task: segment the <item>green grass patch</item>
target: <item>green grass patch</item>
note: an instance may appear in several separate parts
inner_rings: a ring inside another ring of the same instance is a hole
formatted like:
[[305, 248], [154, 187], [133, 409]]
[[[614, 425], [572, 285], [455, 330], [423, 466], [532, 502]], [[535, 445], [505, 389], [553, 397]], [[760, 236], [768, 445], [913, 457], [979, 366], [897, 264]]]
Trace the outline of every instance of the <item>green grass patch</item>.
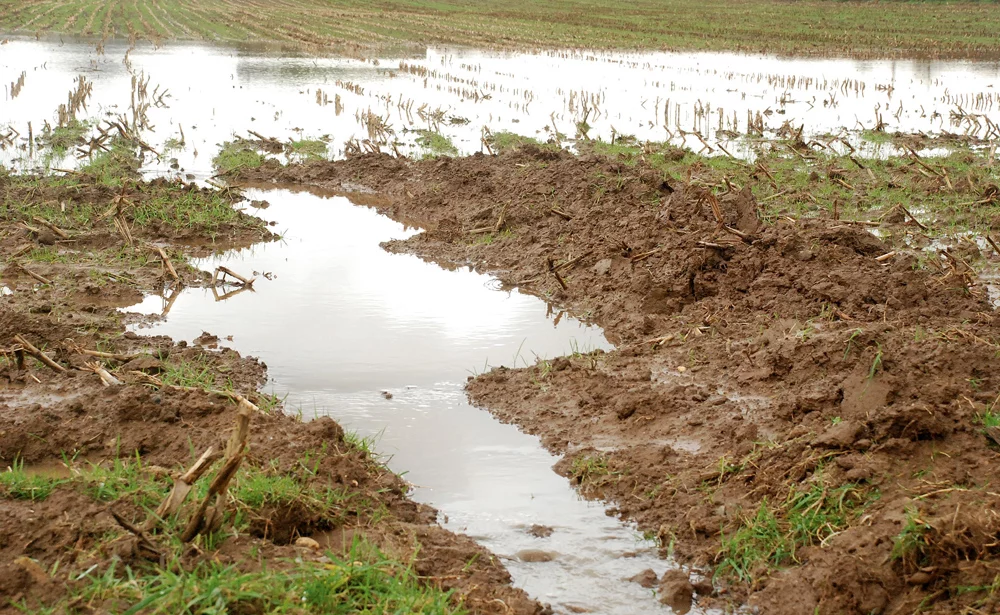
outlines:
[[427, 130], [417, 130], [418, 136], [415, 143], [431, 156], [457, 156], [459, 151], [449, 138], [438, 132]]
[[225, 142], [213, 160], [213, 164], [220, 174], [227, 175], [238, 175], [240, 171], [257, 168], [263, 164], [266, 158], [260, 151], [245, 143], [239, 141]]
[[84, 139], [92, 127], [89, 123], [73, 119], [64, 125], [53, 128], [47, 125], [38, 138], [39, 145], [49, 150], [55, 157], [62, 157], [73, 147], [84, 143]]
[[288, 152], [299, 159], [310, 160], [327, 160], [329, 154], [327, 142], [317, 139], [305, 139], [291, 142], [288, 146]]
[[847, 527], [879, 493], [851, 483], [830, 489], [818, 480], [807, 489], [790, 492], [785, 501], [775, 506], [765, 499], [750, 516], [746, 517], [735, 531], [722, 537], [721, 562], [715, 574], [731, 575], [752, 585], [775, 569], [795, 563], [797, 549], [809, 545], [820, 545], [826, 539]]
[[987, 410], [977, 416], [978, 422], [985, 428], [1000, 428], [1000, 413], [991, 410]]
[[570, 476], [581, 484], [589, 482], [609, 476], [613, 474], [606, 457], [600, 454], [590, 454], [578, 456], [574, 459], [570, 468]]
[[193, 569], [177, 572], [173, 567], [151, 570], [137, 570], [126, 566], [120, 571], [114, 570], [115, 564], [104, 574], [87, 575], [88, 584], [74, 592], [88, 604], [99, 596], [105, 604], [117, 604], [120, 608], [112, 609], [125, 615], [142, 614], [270, 613], [397, 613], [440, 615], [464, 613], [462, 609], [451, 605], [451, 593], [421, 584], [412, 568], [389, 558], [370, 543], [357, 539], [343, 557], [328, 553], [329, 563], [301, 562], [277, 562], [274, 569], [243, 572], [240, 567], [209, 561], [200, 562]]
[[867, 129], [861, 132], [861, 137], [864, 141], [875, 144], [883, 144], [892, 142], [893, 138], [891, 134], [884, 131], [878, 131]]
[[166, 385], [201, 388], [207, 390], [216, 388], [216, 371], [206, 357], [200, 357], [193, 359], [176, 357], [170, 359], [163, 363], [164, 370], [159, 376], [160, 380]]
[[487, 142], [496, 153], [519, 148], [530, 144], [541, 148], [556, 151], [560, 149], [557, 145], [543, 142], [537, 139], [520, 135], [507, 131], [502, 131], [489, 134], [486, 138]]
[[918, 511], [914, 508], [907, 508], [904, 526], [898, 535], [894, 538], [891, 556], [893, 560], [915, 561], [927, 546], [926, 536], [932, 529], [930, 525], [921, 519]]
[[119, 187], [138, 179], [139, 161], [132, 147], [119, 140], [114, 140], [108, 151], [97, 154], [86, 163], [81, 165], [78, 170], [82, 174], [90, 177], [97, 183], [105, 186]]
[[132, 459], [117, 457], [102, 464], [93, 464], [79, 470], [79, 480], [83, 482], [86, 492], [95, 499], [104, 502], [115, 502], [121, 500], [128, 500], [144, 509], [155, 509], [166, 496], [169, 490], [166, 481], [158, 482], [144, 467], [141, 459], [138, 454]]
[[12, 466], [5, 471], [0, 473], [0, 485], [8, 497], [36, 501], [44, 500], [54, 491], [57, 486], [67, 481], [39, 474], [34, 473], [26, 469], [22, 460], [15, 459]]

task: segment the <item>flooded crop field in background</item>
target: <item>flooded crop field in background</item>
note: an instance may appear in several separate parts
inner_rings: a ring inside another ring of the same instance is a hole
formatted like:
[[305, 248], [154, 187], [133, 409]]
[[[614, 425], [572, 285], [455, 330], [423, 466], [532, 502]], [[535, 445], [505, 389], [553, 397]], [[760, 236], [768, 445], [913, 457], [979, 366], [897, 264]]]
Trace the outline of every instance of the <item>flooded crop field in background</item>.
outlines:
[[1000, 178], [995, 159], [1000, 130], [1000, 62], [988, 59], [855, 59], [712, 52], [481, 49], [444, 45], [347, 57], [198, 42], [134, 42], [42, 34], [4, 38], [0, 50], [0, 189], [4, 197], [0, 239], [0, 453], [0, 608], [145, 613], [157, 600], [196, 613], [215, 606], [325, 613], [349, 596], [377, 596], [355, 610], [434, 613], [798, 613], [995, 612], [1000, 595], [993, 472], [1000, 444], [1000, 383], [991, 367], [1000, 348], [995, 281], [1000, 264]]
[[[986, 61], [794, 59], [724, 53], [641, 53], [583, 52], [492, 53], [468, 49], [432, 48], [419, 57], [357, 59], [275, 55], [202, 44], [168, 43], [157, 49], [144, 42], [132, 48], [121, 42], [105, 42], [99, 54], [92, 42], [12, 39], [0, 49], [0, 68], [5, 89], [1, 137], [7, 137], [0, 159], [25, 170], [41, 166], [72, 167], [74, 150], [63, 159], [34, 160], [26, 140], [29, 121], [36, 136], [58, 125], [58, 107], [83, 86], [87, 92], [72, 116], [95, 125], [127, 115], [135, 79], [148, 96], [143, 122], [148, 143], [161, 156], [149, 163], [151, 169], [206, 179], [214, 174], [211, 161], [220, 143], [253, 132], [282, 141], [320, 140], [327, 145], [320, 157], [343, 156], [347, 142], [360, 150], [419, 155], [430, 153], [465, 154], [482, 151], [484, 134], [508, 132], [566, 145], [578, 139], [633, 137], [641, 141], [665, 141], [703, 153], [753, 159], [770, 138], [801, 132], [801, 139], [843, 153], [853, 146], [872, 156], [895, 151], [876, 137], [881, 132], [952, 134], [985, 139], [997, 135], [999, 63]], [[431, 135], [445, 137], [436, 153]]]

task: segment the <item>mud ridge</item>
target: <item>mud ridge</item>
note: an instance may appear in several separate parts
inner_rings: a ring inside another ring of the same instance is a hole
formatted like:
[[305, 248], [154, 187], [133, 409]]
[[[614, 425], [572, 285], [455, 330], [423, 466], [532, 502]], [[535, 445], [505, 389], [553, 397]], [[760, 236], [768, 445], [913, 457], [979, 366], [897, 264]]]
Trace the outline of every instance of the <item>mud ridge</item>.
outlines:
[[502, 420], [515, 423], [564, 456], [558, 467], [588, 496], [613, 501], [617, 514], [637, 521], [681, 560], [715, 573], [714, 601], [747, 599], [765, 613], [990, 613], [998, 608], [1000, 496], [993, 488], [1000, 435], [991, 423], [1000, 387], [994, 368], [1000, 330], [984, 292], [958, 266], [923, 267], [918, 255], [879, 240], [864, 225], [823, 217], [762, 221], [751, 184], [738, 192], [710, 191], [637, 164], [526, 147], [499, 155], [411, 161], [376, 155], [284, 167], [271, 162], [241, 179], [352, 193], [362, 186], [379, 194], [374, 206], [388, 216], [426, 229], [408, 240], [387, 243], [388, 250], [412, 253], [450, 266], [467, 265], [604, 327], [617, 351], [583, 352], [515, 370], [499, 368], [470, 381], [469, 396]]

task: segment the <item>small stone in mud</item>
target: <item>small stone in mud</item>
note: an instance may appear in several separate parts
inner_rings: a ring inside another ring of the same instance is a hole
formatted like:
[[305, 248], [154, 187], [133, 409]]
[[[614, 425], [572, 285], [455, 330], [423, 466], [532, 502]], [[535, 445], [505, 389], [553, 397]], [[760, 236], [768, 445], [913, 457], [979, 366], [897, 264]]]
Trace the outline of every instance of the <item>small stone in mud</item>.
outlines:
[[218, 336], [216, 336], [208, 332], [203, 331], [201, 335], [194, 339], [194, 343], [200, 346], [212, 347], [217, 346], [219, 340]]
[[543, 525], [535, 524], [528, 528], [527, 533], [538, 538], [545, 538], [551, 536], [553, 532], [553, 528]]
[[14, 564], [19, 568], [24, 571], [31, 580], [32, 583], [43, 583], [49, 580], [49, 576], [41, 566], [33, 560], [26, 556], [22, 556], [15, 559]]
[[534, 563], [549, 562], [555, 559], [555, 554], [544, 551], [532, 549], [526, 549], [516, 553], [515, 557], [521, 561], [529, 563]]
[[393, 397], [392, 393], [388, 391], [382, 390], [381, 395], [386, 399], [392, 399]]
[[697, 594], [700, 596], [712, 596], [715, 590], [712, 582], [710, 578], [702, 578], [702, 579], [692, 582], [692, 586]]
[[612, 259], [602, 259], [595, 264], [593, 268], [593, 272], [597, 275], [605, 275], [609, 273], [612, 266]]
[[819, 448], [842, 449], [850, 448], [858, 438], [862, 431], [862, 426], [857, 422], [848, 420], [839, 423], [829, 428], [822, 434], [812, 441], [812, 445]]
[[672, 608], [677, 615], [684, 615], [691, 610], [694, 591], [686, 573], [680, 570], [675, 569], [665, 572], [659, 586], [660, 602]]
[[308, 537], [299, 537], [295, 542], [296, 547], [306, 548], [319, 551], [320, 545], [317, 541], [312, 538]]
[[252, 207], [260, 209], [265, 209], [269, 207], [270, 203], [265, 200], [251, 200], [249, 204]]
[[651, 588], [655, 586], [658, 580], [657, 574], [651, 569], [647, 569], [630, 578], [629, 581], [637, 583], [645, 588]]
[[126, 371], [138, 371], [150, 374], [156, 374], [164, 371], [164, 366], [162, 362], [150, 355], [141, 355], [124, 364], [122, 368]]

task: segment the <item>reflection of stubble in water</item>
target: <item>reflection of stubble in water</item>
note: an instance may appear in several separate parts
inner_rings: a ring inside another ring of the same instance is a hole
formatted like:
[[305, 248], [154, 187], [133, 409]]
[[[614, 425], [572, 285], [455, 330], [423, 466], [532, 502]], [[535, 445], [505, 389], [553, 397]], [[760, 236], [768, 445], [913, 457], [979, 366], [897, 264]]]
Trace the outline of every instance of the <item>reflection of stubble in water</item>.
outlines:
[[[79, 75], [94, 87], [75, 117], [107, 128], [110, 119], [139, 128], [137, 137], [147, 144], [147, 171], [203, 180], [214, 176], [212, 159], [221, 143], [253, 133], [285, 143], [307, 139], [327, 144], [326, 156], [342, 156], [347, 142], [354, 148], [420, 156], [431, 152], [424, 130], [439, 135], [461, 155], [482, 150], [484, 132], [511, 132], [572, 147], [574, 138], [664, 140], [710, 155], [754, 156], [753, 143], [745, 138], [762, 132], [767, 139], [795, 134], [816, 147], [849, 151], [840, 138], [861, 149], [859, 155], [887, 155], [894, 146], [865, 141], [862, 132], [883, 124], [886, 132], [983, 134], [1000, 119], [991, 86], [998, 76], [996, 64], [974, 61], [802, 59], [720, 53], [539, 52], [502, 54], [468, 49], [429, 49], [424, 56], [368, 60], [283, 56], [195, 43], [168, 43], [155, 50], [142, 45], [130, 51], [124, 42], [109, 41], [99, 56], [90, 43], [70, 42], [61, 45], [14, 37], [0, 56], [0, 70], [17, 88], [17, 97], [7, 96], [0, 123], [18, 131], [0, 130], [0, 162], [22, 168], [45, 166], [70, 169], [77, 163], [75, 147], [56, 157], [26, 146], [28, 121], [39, 135], [46, 124], [59, 125], [58, 107], [80, 89]], [[134, 75], [146, 85], [145, 101], [130, 103]], [[272, 154], [284, 160], [294, 152]]]

